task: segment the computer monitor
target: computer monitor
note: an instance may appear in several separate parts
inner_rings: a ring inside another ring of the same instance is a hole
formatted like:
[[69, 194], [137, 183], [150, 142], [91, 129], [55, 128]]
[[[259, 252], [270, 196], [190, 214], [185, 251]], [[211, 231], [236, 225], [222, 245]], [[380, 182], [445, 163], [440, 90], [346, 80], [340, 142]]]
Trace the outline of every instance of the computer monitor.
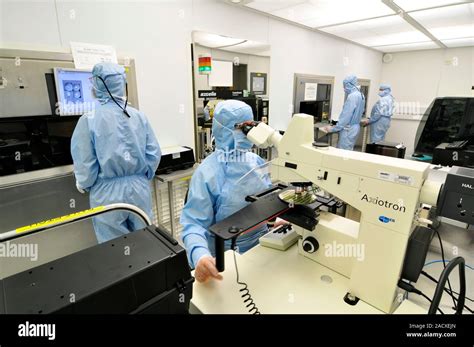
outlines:
[[63, 116], [81, 115], [89, 111], [93, 110], [96, 102], [92, 90], [92, 84], [90, 78], [93, 74], [89, 71], [80, 70], [68, 68], [54, 68], [54, 73], [55, 83], [58, 101], [56, 107], [56, 114]]
[[466, 140], [472, 140], [474, 137], [474, 98], [466, 97], [442, 97], [435, 99], [427, 109], [420, 122], [415, 139], [416, 146], [415, 151], [418, 154], [431, 155], [436, 147], [442, 143], [451, 143], [455, 141]]
[[250, 106], [252, 110], [254, 120], [256, 120], [258, 119], [257, 110], [257, 101], [256, 97], [251, 97], [237, 97], [233, 99], [241, 101], [243, 102]]
[[314, 123], [322, 122], [323, 121], [327, 121], [329, 116], [329, 100], [319, 100], [317, 101], [304, 101], [300, 102], [300, 113], [303, 113], [314, 116]]

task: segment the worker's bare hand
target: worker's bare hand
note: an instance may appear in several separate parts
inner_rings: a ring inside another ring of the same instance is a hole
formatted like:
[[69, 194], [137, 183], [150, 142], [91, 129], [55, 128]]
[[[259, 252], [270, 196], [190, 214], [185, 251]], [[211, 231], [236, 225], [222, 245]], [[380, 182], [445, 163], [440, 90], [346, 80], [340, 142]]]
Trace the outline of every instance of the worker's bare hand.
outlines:
[[195, 273], [195, 277], [198, 282], [204, 282], [210, 279], [222, 280], [223, 277], [219, 273], [216, 267], [215, 262], [215, 258], [208, 256], [202, 256], [199, 260], [196, 266]]
[[361, 125], [365, 127], [366, 126], [369, 124], [369, 119], [362, 119], [360, 123]]

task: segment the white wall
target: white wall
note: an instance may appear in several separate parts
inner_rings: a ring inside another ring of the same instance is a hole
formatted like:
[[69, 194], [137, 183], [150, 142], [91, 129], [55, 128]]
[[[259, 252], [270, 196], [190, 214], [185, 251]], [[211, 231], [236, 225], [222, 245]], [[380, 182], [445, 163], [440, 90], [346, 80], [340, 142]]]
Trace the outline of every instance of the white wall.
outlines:
[[[68, 49], [70, 41], [86, 42], [108, 44], [115, 46], [120, 56], [130, 56], [136, 59], [138, 92], [140, 109], [147, 114], [162, 147], [177, 144], [194, 146], [193, 133], [191, 79], [191, 24], [192, 2], [185, 0], [162, 1], [158, 0], [144, 1], [89, 1], [69, 1], [58, 0], [56, 3], [58, 15], [56, 19], [55, 1], [51, 0], [31, 1], [1, 0], [3, 4], [3, 14], [0, 23], [4, 33], [2, 46], [32, 49]], [[184, 105], [184, 113], [180, 113], [180, 105]]]
[[[353, 73], [362, 78], [371, 79], [371, 85], [378, 85], [380, 79], [382, 62], [382, 53], [322, 34], [304, 29], [275, 19], [268, 18], [257, 13], [246, 11], [241, 11], [215, 0], [193, 7], [193, 29], [267, 43], [271, 45], [270, 68], [271, 79], [269, 88], [270, 108], [270, 125], [285, 130], [291, 118], [293, 106], [293, 81], [295, 73], [302, 73], [335, 76], [336, 89], [334, 94], [332, 114], [336, 120], [342, 108], [344, 95], [342, 85], [342, 81], [346, 75]], [[370, 89], [369, 103], [375, 102], [377, 93], [376, 87]], [[344, 66], [342, 57], [349, 57], [349, 64]]]
[[[340, 112], [343, 101], [342, 81], [345, 75], [352, 73], [371, 80], [373, 86], [379, 83], [382, 63], [380, 53], [334, 38], [287, 24], [250, 11], [233, 7], [217, 0], [193, 0], [101, 1], [47, 0], [35, 1], [0, 0], [4, 8], [0, 22], [3, 39], [0, 45], [6, 47], [61, 50], [68, 49], [70, 41], [110, 44], [116, 47], [119, 55], [132, 57], [136, 59], [138, 89], [140, 109], [148, 115], [162, 146], [178, 144], [194, 146], [193, 130], [190, 49], [192, 30], [199, 30], [271, 44], [270, 121], [274, 127], [286, 128], [291, 116], [290, 108], [293, 98], [293, 73], [303, 73], [336, 76], [336, 87], [332, 112], [335, 117]], [[371, 88], [369, 103], [375, 102], [377, 88]], [[349, 66], [343, 66], [343, 56], [349, 57]], [[184, 105], [184, 114], [180, 112]]]
[[[270, 23], [271, 65], [270, 69], [272, 77], [270, 100], [270, 124], [279, 128], [286, 128], [291, 118], [291, 114], [293, 98], [293, 81], [295, 73], [335, 76], [335, 88], [333, 97], [332, 114], [333, 119], [337, 119], [342, 108], [344, 97], [342, 82], [345, 76], [349, 74], [355, 74], [360, 78], [369, 79], [372, 86], [379, 83], [381, 71], [381, 53], [297, 27], [271, 19]], [[369, 94], [369, 103], [375, 100], [377, 90], [371, 86]], [[343, 65], [343, 57], [348, 57], [348, 66]]]
[[392, 84], [393, 95], [399, 103], [416, 106], [411, 112], [406, 106], [402, 108], [406, 111], [395, 115], [390, 129], [387, 134], [387, 141], [403, 142], [407, 147], [407, 154], [413, 153], [415, 136], [420, 117], [435, 97], [454, 96], [472, 96], [471, 88], [474, 84], [474, 47], [457, 48], [394, 53], [392, 62], [382, 64], [382, 81]]

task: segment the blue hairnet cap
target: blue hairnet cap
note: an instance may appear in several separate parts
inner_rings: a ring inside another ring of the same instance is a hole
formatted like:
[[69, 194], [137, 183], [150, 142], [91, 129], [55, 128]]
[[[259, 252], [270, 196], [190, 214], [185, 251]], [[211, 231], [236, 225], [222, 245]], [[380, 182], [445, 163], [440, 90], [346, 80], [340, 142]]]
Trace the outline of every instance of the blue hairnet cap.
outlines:
[[391, 85], [389, 84], [384, 83], [380, 84], [379, 90], [391, 90]]
[[354, 75], [349, 75], [343, 80], [343, 84], [344, 86], [349, 85], [356, 87], [358, 83], [358, 80], [356, 76]]
[[[114, 97], [117, 96], [121, 96], [125, 95], [125, 88], [126, 78], [125, 71], [124, 67], [114, 63], [98, 63], [93, 67], [92, 74], [93, 77], [99, 77], [103, 79], [107, 85], [108, 88]], [[96, 90], [96, 96], [99, 100], [106, 101], [111, 98], [110, 97], [102, 81], [101, 81], [96, 78], [94, 82]]]
[[227, 100], [218, 103], [214, 111], [214, 120], [212, 129], [216, 142], [216, 147], [219, 148], [235, 149], [234, 139], [231, 132], [229, 130], [233, 132], [235, 124], [247, 121], [253, 120], [253, 114], [250, 106], [241, 101], [235, 100]]
[[95, 76], [99, 76], [103, 78], [104, 79], [109, 76], [114, 75], [121, 75], [125, 76], [125, 70], [123, 66], [114, 63], [110, 63], [106, 62], [104, 63], [99, 63], [94, 66], [92, 71], [92, 75]]

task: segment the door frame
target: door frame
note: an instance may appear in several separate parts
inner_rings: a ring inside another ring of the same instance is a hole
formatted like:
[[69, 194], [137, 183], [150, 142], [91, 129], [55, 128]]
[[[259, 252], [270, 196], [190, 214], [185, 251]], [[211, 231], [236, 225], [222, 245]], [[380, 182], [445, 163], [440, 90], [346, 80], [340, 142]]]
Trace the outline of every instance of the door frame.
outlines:
[[296, 73], [294, 74], [293, 91], [293, 114], [299, 113], [299, 105], [298, 108], [298, 112], [296, 112], [297, 107], [296, 102], [298, 84], [297, 83], [299, 78], [311, 78], [317, 80], [317, 83], [327, 84], [331, 84], [331, 93], [329, 103], [329, 119], [331, 119], [332, 113], [333, 95], [335, 80], [335, 76], [317, 75]]

